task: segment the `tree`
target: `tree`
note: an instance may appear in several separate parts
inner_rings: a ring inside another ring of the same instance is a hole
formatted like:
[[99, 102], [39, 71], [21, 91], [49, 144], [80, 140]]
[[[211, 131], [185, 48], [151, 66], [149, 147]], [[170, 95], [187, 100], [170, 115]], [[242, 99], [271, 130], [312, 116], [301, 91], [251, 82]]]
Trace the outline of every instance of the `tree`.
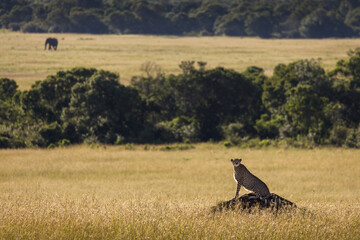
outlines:
[[256, 120], [256, 123], [255, 128], [260, 139], [274, 139], [278, 137], [279, 135], [279, 129], [284, 123], [284, 121], [282, 117], [278, 117], [272, 120], [268, 114], [262, 114], [260, 119]]
[[17, 5], [13, 7], [7, 17], [8, 21], [17, 23], [29, 21], [32, 19], [33, 9], [29, 6], [21, 6]]
[[[6, 125], [13, 123], [17, 120], [17, 112], [18, 110], [15, 105], [13, 99], [17, 92], [18, 87], [15, 81], [7, 78], [0, 78], [0, 126], [3, 124], [8, 124]], [[0, 134], [1, 136], [1, 132], [0, 130]]]
[[161, 5], [156, 4], [152, 4], [144, 2], [137, 2], [139, 3], [135, 3], [132, 10], [135, 15], [140, 19], [141, 27], [141, 33], [146, 34], [162, 34], [167, 33], [169, 24], [169, 22], [163, 15], [163, 11], [166, 10], [162, 8]]
[[142, 108], [142, 103], [139, 96], [136, 91], [121, 85], [118, 81], [118, 75], [104, 71], [98, 71], [91, 76], [87, 81], [75, 84], [71, 92], [71, 99], [68, 108], [64, 109], [62, 117], [62, 121], [71, 125], [79, 136], [81, 140], [86, 140], [92, 142], [114, 143], [118, 135], [125, 137], [128, 141], [136, 139], [136, 135], [141, 131], [143, 123]]
[[337, 66], [333, 71], [329, 72], [329, 76], [332, 78], [334, 86], [333, 87], [334, 98], [336, 98], [344, 107], [342, 108], [343, 120], [348, 127], [355, 128], [359, 124], [360, 120], [360, 49], [357, 49], [349, 51], [350, 58], [347, 60], [342, 60], [338, 61]]
[[209, 34], [212, 34], [214, 30], [214, 24], [217, 18], [228, 13], [228, 10], [226, 6], [222, 4], [215, 2], [206, 2], [208, 3], [203, 3], [202, 6], [197, 9], [192, 15], [196, 20], [197, 23], [198, 21], [199, 31]]
[[200, 140], [219, 139], [221, 135], [221, 126], [236, 122], [242, 123], [246, 126], [252, 126], [260, 114], [260, 99], [261, 91], [251, 81], [235, 71], [220, 68], [209, 70], [193, 70], [186, 74], [182, 74], [177, 77], [173, 83], [175, 101], [178, 109], [179, 116], [186, 116], [195, 119], [200, 125]]
[[184, 33], [188, 33], [194, 30], [198, 29], [198, 23], [195, 18], [193, 18], [189, 17], [187, 13], [181, 12], [180, 13], [174, 14], [171, 18], [172, 31], [174, 34], [183, 35]]
[[12, 98], [16, 92], [18, 87], [17, 83], [13, 80], [6, 78], [0, 78], [0, 100], [4, 100], [2, 101], [8, 100]]
[[65, 14], [63, 10], [59, 9], [54, 9], [48, 14], [46, 20], [49, 25], [50, 26], [48, 31], [51, 32], [70, 32], [72, 29], [72, 25], [70, 20], [67, 14]]
[[130, 33], [137, 33], [141, 32], [139, 28], [140, 19], [132, 12], [126, 10], [124, 11], [115, 11], [111, 13], [108, 17], [108, 21], [110, 28], [113, 32]]
[[259, 36], [263, 38], [267, 38], [271, 37], [273, 31], [274, 21], [273, 16], [272, 18], [272, 13], [268, 11], [264, 11], [262, 12], [256, 12], [252, 14], [251, 14], [247, 17], [245, 22], [245, 26], [247, 34], [251, 36]]
[[72, 10], [70, 14], [70, 19], [72, 22], [73, 26], [73, 30], [74, 32], [85, 33], [93, 33], [98, 34], [105, 33], [109, 32], [107, 27], [95, 13], [89, 11], [85, 11], [80, 9], [76, 9], [75, 11]]
[[318, 141], [325, 135], [325, 131], [327, 130], [325, 121], [326, 121], [323, 110], [329, 99], [322, 97], [322, 98], [317, 95], [312, 86], [308, 85], [300, 85], [290, 90], [289, 98], [285, 106], [286, 118], [294, 129], [292, 130], [295, 134], [299, 134], [305, 136], [309, 134], [314, 135]]
[[351, 29], [346, 25], [344, 23], [342, 19], [338, 19], [336, 15], [326, 11], [322, 9], [318, 9], [305, 17], [301, 22], [299, 29], [299, 31], [302, 37], [313, 38], [322, 38], [339, 36], [340, 37], [347, 37], [352, 35]]
[[[296, 137], [297, 135], [306, 136], [310, 134], [314, 141], [319, 142], [321, 138], [326, 136], [331, 126], [329, 116], [327, 116], [325, 111], [330, 108], [330, 101], [333, 96], [331, 87], [332, 83], [326, 75], [324, 70], [316, 60], [300, 60], [287, 65], [281, 64], [275, 67], [273, 77], [264, 80], [262, 100], [267, 111], [271, 114], [270, 120], [266, 120], [270, 123], [280, 118], [283, 119], [284, 124], [280, 133], [289, 137]], [[265, 124], [264, 119], [258, 123], [258, 129]]]
[[355, 31], [356, 31], [358, 35], [360, 31], [360, 7], [358, 7], [350, 11], [348, 11], [348, 12], [345, 19], [345, 23], [349, 26]]
[[241, 36], [246, 36], [245, 28], [244, 23], [245, 25], [245, 20], [244, 18], [237, 15], [237, 14], [230, 13], [222, 17], [217, 18], [216, 22], [214, 24], [214, 30], [216, 35]]

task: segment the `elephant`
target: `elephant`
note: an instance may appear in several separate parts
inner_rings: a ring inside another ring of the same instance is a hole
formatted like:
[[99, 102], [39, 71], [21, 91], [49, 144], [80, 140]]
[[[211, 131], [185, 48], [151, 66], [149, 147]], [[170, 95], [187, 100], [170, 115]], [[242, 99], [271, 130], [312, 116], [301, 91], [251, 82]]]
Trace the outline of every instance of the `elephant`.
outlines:
[[49, 48], [48, 48], [50, 51], [52, 46], [53, 48], [56, 52], [58, 44], [58, 40], [55, 38], [47, 38], [45, 44], [45, 49], [43, 50], [47, 50], [46, 49], [47, 44], [49, 44]]

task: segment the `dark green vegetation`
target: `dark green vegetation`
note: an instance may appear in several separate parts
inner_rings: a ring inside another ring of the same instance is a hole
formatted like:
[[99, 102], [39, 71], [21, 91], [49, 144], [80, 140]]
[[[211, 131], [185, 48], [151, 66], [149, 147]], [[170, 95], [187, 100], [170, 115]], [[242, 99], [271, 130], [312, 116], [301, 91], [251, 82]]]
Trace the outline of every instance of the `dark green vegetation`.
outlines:
[[0, 27], [9, 28], [16, 31], [20, 30], [24, 32], [68, 32], [104, 34], [102, 33], [145, 34], [190, 35], [213, 35], [250, 36], [292, 38], [302, 37], [307, 38], [342, 37], [360, 36], [360, 3], [356, 0], [273, 0], [269, 1], [257, 0], [186, 0], [182, 1], [176, 0], [94, 0], [90, 1], [84, 0], [2, 0], [0, 4]]
[[20, 92], [15, 81], [5, 78], [0, 79], [0, 148], [14, 148], [38, 146], [44, 147], [86, 142], [91, 143], [119, 144], [126, 143], [158, 143], [212, 141], [226, 140], [225, 145], [264, 146], [286, 142], [296, 146], [310, 147], [316, 145], [329, 144], [339, 146], [360, 147], [360, 50], [349, 51], [349, 59], [339, 61], [335, 69], [326, 73], [316, 60], [300, 60], [287, 65], [283, 64], [276, 66], [272, 77], [265, 76], [261, 68], [249, 67], [245, 72], [239, 73], [233, 70], [221, 68], [206, 69], [206, 62], [183, 62], [178, 66], [183, 70], [179, 75], [161, 73], [153, 62], [143, 66], [145, 74], [133, 78], [129, 87], [119, 83], [117, 75], [111, 72], [93, 69], [77, 68], [67, 71], [61, 71], [56, 74], [34, 84], [30, 90]]

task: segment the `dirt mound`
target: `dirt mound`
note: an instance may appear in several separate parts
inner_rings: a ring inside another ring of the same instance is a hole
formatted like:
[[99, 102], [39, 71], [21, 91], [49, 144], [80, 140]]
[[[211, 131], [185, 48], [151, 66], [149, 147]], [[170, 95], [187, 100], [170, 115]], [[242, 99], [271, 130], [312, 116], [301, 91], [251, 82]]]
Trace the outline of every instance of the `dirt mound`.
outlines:
[[251, 211], [251, 210], [256, 208], [261, 209], [270, 209], [276, 211], [280, 209], [285, 209], [294, 208], [298, 207], [294, 203], [281, 197], [274, 193], [272, 193], [266, 198], [262, 198], [258, 197], [253, 193], [242, 195], [242, 196], [236, 200], [233, 199], [228, 201], [221, 202], [212, 208], [213, 211], [233, 210], [238, 209], [243, 210], [247, 210]]

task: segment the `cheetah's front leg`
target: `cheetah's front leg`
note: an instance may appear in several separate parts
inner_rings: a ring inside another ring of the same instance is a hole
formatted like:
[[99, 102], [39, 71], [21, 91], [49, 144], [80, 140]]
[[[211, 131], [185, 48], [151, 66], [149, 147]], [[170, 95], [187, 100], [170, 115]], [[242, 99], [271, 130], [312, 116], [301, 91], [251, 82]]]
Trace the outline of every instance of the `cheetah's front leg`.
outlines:
[[232, 199], [235, 200], [236, 200], [237, 196], [238, 197], [241, 186], [241, 183], [238, 182], [237, 185], [236, 193], [234, 198]]

